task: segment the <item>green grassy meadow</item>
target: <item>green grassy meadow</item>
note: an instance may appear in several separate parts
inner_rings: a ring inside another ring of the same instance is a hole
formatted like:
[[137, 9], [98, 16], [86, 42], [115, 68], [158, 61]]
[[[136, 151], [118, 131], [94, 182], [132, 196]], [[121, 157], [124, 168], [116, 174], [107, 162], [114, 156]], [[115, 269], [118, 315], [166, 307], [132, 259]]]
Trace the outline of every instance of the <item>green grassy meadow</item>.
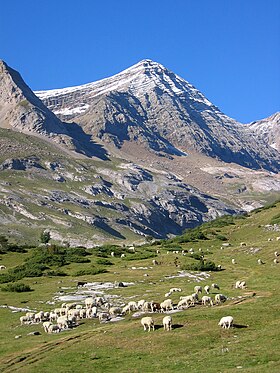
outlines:
[[[87, 250], [89, 262], [84, 263], [70, 262], [60, 268], [67, 276], [55, 276], [25, 277], [19, 281], [31, 286], [33, 291], [19, 293], [0, 291], [0, 371], [25, 373], [68, 372], [167, 372], [248, 372], [261, 373], [265, 372], [278, 373], [280, 368], [280, 264], [273, 263], [275, 250], [280, 251], [279, 230], [280, 203], [276, 203], [268, 208], [253, 212], [244, 217], [214, 221], [174, 239], [155, 242], [149, 246], [136, 247], [136, 253], [130, 252], [124, 247], [117, 248], [115, 257], [110, 257], [110, 247], [102, 252], [97, 248]], [[141, 316], [137, 317], [127, 314], [123, 320], [117, 322], [99, 323], [98, 319], [81, 319], [78, 327], [55, 334], [45, 334], [41, 324], [20, 325], [19, 319], [25, 312], [13, 312], [3, 305], [48, 311], [62, 304], [56, 297], [77, 293], [77, 281], [100, 282], [127, 282], [133, 285], [105, 290], [107, 295], [117, 295], [122, 302], [144, 299], [148, 301], [163, 302], [165, 293], [172, 287], [178, 287], [183, 290], [169, 295], [176, 305], [180, 296], [192, 294], [195, 285], [210, 285], [217, 282], [221, 290], [211, 290], [211, 298], [219, 292], [227, 296], [228, 300], [221, 305], [210, 307], [199, 304], [179, 312], [172, 313], [173, 331], [165, 332], [162, 326], [163, 313], [153, 313], [156, 331], [144, 332], [140, 322]], [[191, 247], [197, 255], [204, 255], [204, 259], [221, 266], [223, 270], [206, 272], [206, 276], [196, 272], [184, 270], [196, 277], [181, 277], [179, 271], [197, 262], [190, 253], [182, 255], [181, 250], [189, 251]], [[25, 253], [11, 252], [0, 254], [0, 264], [7, 267], [0, 275], [22, 264], [32, 256], [34, 249], [30, 248]], [[234, 317], [234, 328], [222, 329], [218, 325], [220, 318], [229, 315]], [[105, 268], [108, 272], [92, 275], [76, 276], [77, 272], [94, 268]], [[246, 280], [247, 289], [234, 289], [236, 280]], [[102, 254], [112, 265], [104, 265], [100, 259]], [[27, 335], [34, 331], [39, 331], [41, 335]], [[160, 265], [151, 265], [154, 258]], [[225, 242], [231, 244], [220, 249]], [[262, 266], [257, 263], [258, 259], [262, 259]], [[122, 251], [126, 258], [119, 258]], [[247, 246], [241, 246], [240, 242], [245, 242]], [[199, 239], [202, 233], [206, 239]], [[1, 288], [8, 285], [2, 282]], [[234, 257], [236, 264], [231, 264]], [[196, 278], [203, 278], [199, 283]]]

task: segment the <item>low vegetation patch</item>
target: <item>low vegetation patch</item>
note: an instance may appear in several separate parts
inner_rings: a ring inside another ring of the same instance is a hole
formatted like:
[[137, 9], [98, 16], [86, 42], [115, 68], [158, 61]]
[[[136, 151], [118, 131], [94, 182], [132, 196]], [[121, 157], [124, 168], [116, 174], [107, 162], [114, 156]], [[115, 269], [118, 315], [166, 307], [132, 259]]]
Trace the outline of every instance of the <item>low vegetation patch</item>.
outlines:
[[26, 284], [22, 283], [11, 283], [1, 288], [2, 291], [9, 292], [15, 292], [19, 293], [24, 292], [31, 292], [32, 290], [30, 286]]

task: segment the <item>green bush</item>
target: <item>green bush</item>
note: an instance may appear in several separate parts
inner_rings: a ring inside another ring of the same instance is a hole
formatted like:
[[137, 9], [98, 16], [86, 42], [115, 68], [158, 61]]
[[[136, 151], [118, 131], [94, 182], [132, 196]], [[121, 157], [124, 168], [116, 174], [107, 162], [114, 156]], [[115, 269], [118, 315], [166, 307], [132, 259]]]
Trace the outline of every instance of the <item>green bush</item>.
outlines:
[[75, 276], [94, 275], [98, 275], [97, 274], [109, 272], [104, 268], [93, 267], [91, 268], [77, 271], [74, 275]]
[[2, 287], [2, 291], [11, 292], [28, 292], [33, 291], [30, 287], [30, 286], [23, 283], [18, 283], [12, 284], [14, 283], [10, 284], [9, 284], [4, 287]]
[[272, 217], [272, 218], [270, 223], [273, 224], [280, 224], [280, 213], [275, 215]]
[[42, 275], [49, 277], [56, 276], [69, 276], [66, 273], [60, 270], [51, 270], [46, 272]]
[[219, 270], [215, 263], [211, 261], [200, 260], [200, 261], [195, 263], [183, 265], [181, 268], [184, 270], [199, 271], [217, 271]]
[[114, 264], [109, 260], [105, 258], [98, 258], [96, 261], [97, 264], [101, 265], [105, 265], [109, 266]]
[[221, 241], [227, 241], [227, 237], [226, 237], [222, 235], [216, 235], [216, 239], [217, 239]]

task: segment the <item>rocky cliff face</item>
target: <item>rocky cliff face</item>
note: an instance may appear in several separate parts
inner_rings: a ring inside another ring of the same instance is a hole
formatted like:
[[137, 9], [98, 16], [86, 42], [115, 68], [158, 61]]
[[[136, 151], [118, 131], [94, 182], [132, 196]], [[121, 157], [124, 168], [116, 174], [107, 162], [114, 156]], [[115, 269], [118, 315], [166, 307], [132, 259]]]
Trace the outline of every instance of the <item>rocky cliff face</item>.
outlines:
[[273, 115], [267, 118], [248, 124], [248, 126], [250, 130], [256, 137], [262, 141], [264, 141], [266, 144], [280, 152], [280, 112], [278, 112]]
[[53, 112], [64, 120], [74, 120], [81, 125], [86, 132], [96, 138], [119, 147], [126, 141], [141, 143], [153, 151], [171, 154], [184, 155], [196, 152], [228, 162], [232, 162], [254, 169], [264, 168], [272, 170], [279, 170], [279, 153], [272, 148], [267, 148], [265, 143], [260, 137], [256, 138], [250, 127], [243, 125], [228, 117], [202, 95], [199, 91], [186, 81], [156, 62], [145, 60], [112, 77], [81, 86], [48, 91], [35, 92]]
[[0, 126], [4, 128], [13, 128], [22, 131], [31, 131], [44, 134], [51, 133], [51, 132], [67, 134], [67, 131], [61, 122], [38, 98], [25, 83], [18, 72], [12, 69], [4, 62], [0, 60]]

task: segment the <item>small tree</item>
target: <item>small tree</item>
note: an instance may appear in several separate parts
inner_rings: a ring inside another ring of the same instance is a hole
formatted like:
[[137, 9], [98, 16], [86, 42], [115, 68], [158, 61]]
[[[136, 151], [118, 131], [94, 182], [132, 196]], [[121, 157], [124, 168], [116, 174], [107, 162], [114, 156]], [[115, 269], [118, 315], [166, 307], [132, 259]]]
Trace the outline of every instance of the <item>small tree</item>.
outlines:
[[46, 244], [50, 241], [51, 237], [51, 236], [49, 231], [42, 231], [41, 236], [40, 234], [40, 239], [41, 243]]

